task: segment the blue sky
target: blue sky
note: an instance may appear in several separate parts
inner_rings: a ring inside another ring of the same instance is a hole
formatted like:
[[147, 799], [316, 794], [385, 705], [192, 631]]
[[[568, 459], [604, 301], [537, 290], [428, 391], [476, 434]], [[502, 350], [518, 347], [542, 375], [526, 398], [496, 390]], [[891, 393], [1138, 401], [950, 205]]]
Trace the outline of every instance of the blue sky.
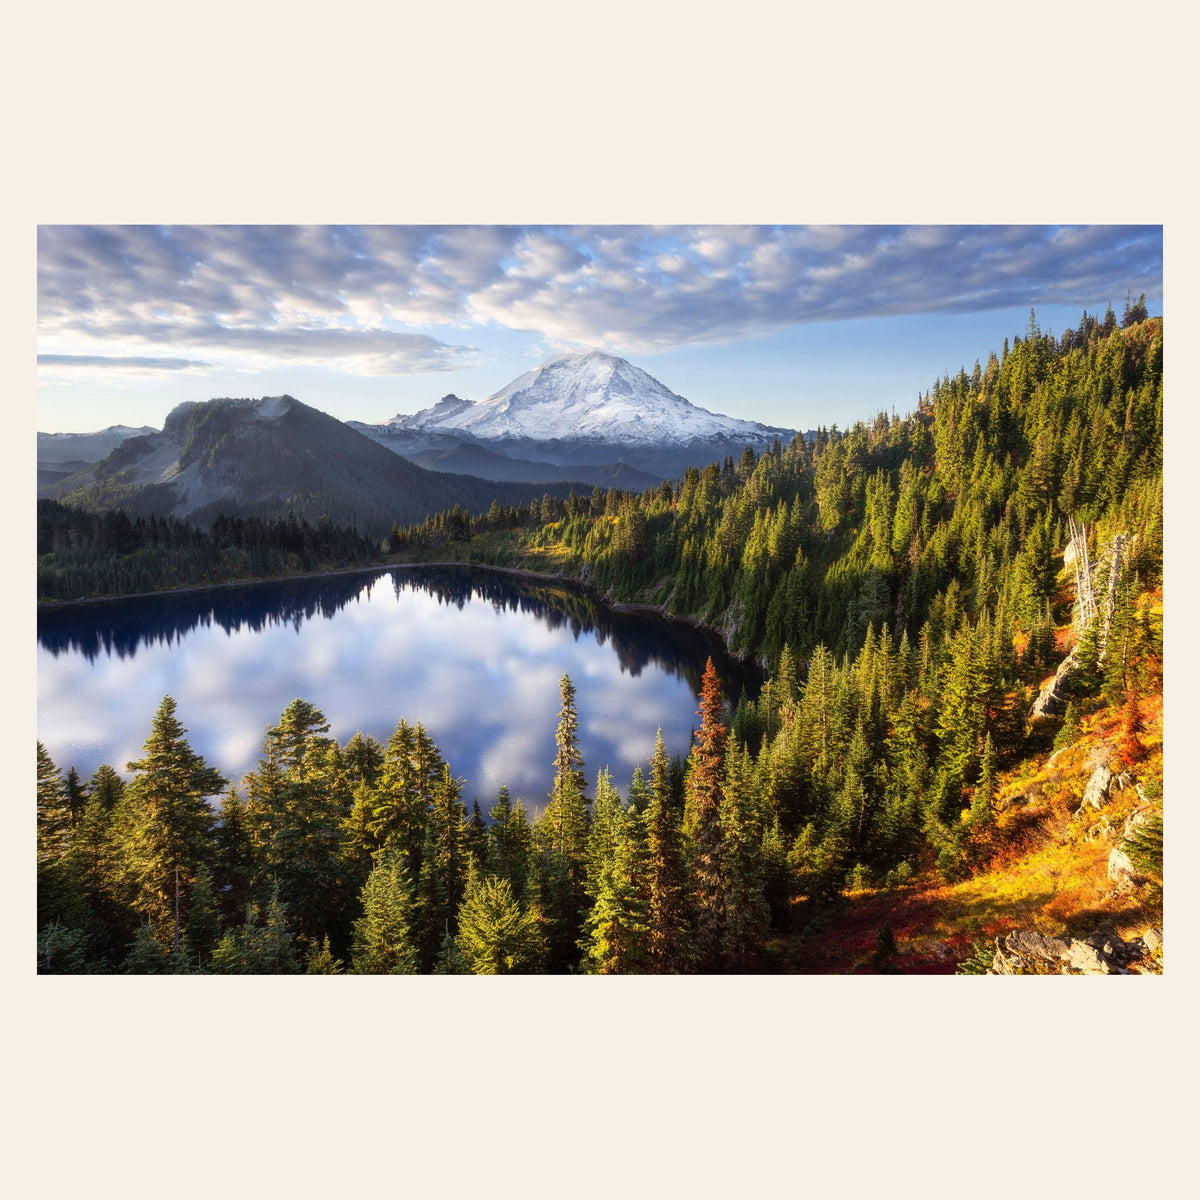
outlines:
[[906, 413], [936, 377], [971, 365], [1026, 328], [1032, 306], [1042, 328], [1059, 332], [1111, 303], [1119, 317], [1127, 295], [1145, 293], [1150, 313], [1162, 312], [1162, 231], [1160, 226], [479, 226], [151, 227], [42, 226], [38, 238], [38, 429], [87, 432], [115, 423], [158, 426], [180, 401], [288, 393], [342, 419], [381, 420], [428, 406], [448, 392], [479, 401], [552, 354], [595, 347], [622, 354], [701, 407], [793, 428], [846, 423], [882, 410]]

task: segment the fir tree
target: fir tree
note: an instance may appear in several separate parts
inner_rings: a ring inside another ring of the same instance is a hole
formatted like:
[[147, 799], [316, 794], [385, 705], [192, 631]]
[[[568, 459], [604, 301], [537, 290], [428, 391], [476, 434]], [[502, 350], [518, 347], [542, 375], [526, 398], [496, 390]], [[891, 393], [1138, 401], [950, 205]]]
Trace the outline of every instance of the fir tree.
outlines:
[[475, 974], [511, 974], [537, 972], [540, 968], [546, 948], [535, 915], [521, 911], [508, 880], [473, 872], [459, 914], [456, 945], [468, 970]]
[[751, 792], [753, 785], [752, 767], [747, 751], [734, 746], [729, 749], [720, 810], [721, 930], [720, 959], [724, 969], [737, 972], [750, 971], [761, 963], [769, 922], [769, 911], [764, 895], [761, 856], [762, 830], [754, 815]]
[[363, 887], [362, 897], [363, 915], [353, 925], [352, 969], [358, 974], [411, 974], [417, 972], [419, 959], [412, 929], [410, 885], [401, 852], [397, 849], [384, 848]]
[[59, 768], [54, 763], [43, 744], [38, 740], [37, 747], [37, 849], [39, 866], [57, 861], [66, 851], [69, 843], [71, 823], [65, 789]]
[[305, 956], [305, 973], [312, 975], [340, 975], [344, 973], [344, 963], [332, 953], [328, 935], [326, 935], [320, 945], [313, 943], [309, 946]]
[[134, 775], [114, 813], [113, 830], [132, 907], [160, 930], [173, 926], [177, 898], [185, 907], [198, 867], [212, 859], [215, 815], [206, 798], [220, 792], [227, 782], [191, 750], [184, 737], [186, 731], [175, 717], [175, 700], [166, 695], [157, 710], [141, 759], [127, 764]]
[[686, 887], [687, 881], [679, 813], [673, 800], [669, 766], [660, 728], [657, 733], [654, 754], [651, 761], [650, 799], [646, 814], [648, 860], [646, 873], [648, 893], [647, 917], [648, 931], [647, 957], [650, 970], [656, 973], [678, 973], [686, 971], [690, 965], [691, 951]]
[[699, 711], [701, 722], [689, 759], [686, 787], [685, 828], [692, 844], [691, 869], [696, 917], [696, 941], [702, 969], [713, 971], [720, 963], [722, 935], [722, 874], [721, 857], [722, 835], [720, 815], [723, 793], [724, 758], [727, 732], [722, 720], [722, 701], [719, 681], [713, 662], [709, 657], [704, 674]]
[[509, 881], [514, 895], [519, 900], [524, 898], [529, 871], [532, 835], [524, 807], [520, 800], [512, 801], [507, 786], [501, 785], [496, 805], [491, 809], [488, 830], [488, 852], [486, 873]]

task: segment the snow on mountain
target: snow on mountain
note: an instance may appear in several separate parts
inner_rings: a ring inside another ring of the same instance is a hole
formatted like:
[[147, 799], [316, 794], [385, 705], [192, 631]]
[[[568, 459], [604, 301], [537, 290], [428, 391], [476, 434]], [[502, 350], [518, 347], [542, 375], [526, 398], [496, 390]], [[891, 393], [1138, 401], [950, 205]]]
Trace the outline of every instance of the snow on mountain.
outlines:
[[742, 439], [757, 444], [778, 435], [790, 435], [791, 431], [716, 414], [697, 407], [627, 360], [597, 351], [561, 355], [524, 374], [484, 401], [473, 403], [448, 395], [433, 407], [388, 423], [394, 429], [455, 432], [483, 440], [508, 439], [594, 441], [632, 445], [683, 445], [716, 437]]

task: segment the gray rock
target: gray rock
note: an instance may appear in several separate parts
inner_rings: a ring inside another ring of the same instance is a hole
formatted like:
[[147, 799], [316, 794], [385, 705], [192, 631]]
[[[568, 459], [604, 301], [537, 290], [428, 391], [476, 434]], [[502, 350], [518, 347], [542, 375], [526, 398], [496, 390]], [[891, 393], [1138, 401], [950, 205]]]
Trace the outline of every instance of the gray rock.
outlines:
[[1130, 885], [1144, 882], [1144, 878], [1135, 868], [1125, 851], [1119, 846], [1113, 849], [1108, 858], [1107, 871], [1109, 879], [1119, 885]]
[[1065, 939], [1046, 936], [1035, 931], [1014, 931], [1005, 938], [1005, 947], [1008, 952], [1021, 958], [1049, 962], [1066, 961], [1070, 955], [1070, 943]]
[[1122, 837], [1128, 837], [1131, 832], [1140, 826], [1144, 825], [1154, 815], [1155, 806], [1151, 804], [1135, 810], [1127, 819], [1123, 828]]
[[1070, 943], [1070, 949], [1068, 958], [1069, 964], [1073, 969], [1085, 974], [1111, 974], [1110, 964], [1103, 951], [1085, 941], [1073, 939]]
[[1077, 648], [1075, 646], [1059, 666], [1054, 677], [1041, 690], [1030, 711], [1030, 719], [1035, 720], [1058, 714], [1062, 696], [1063, 681], [1077, 668]]
[[1098, 811], [1107, 802], [1114, 777], [1112, 772], [1107, 765], [1098, 765], [1087, 783], [1079, 812], [1089, 806]]
[[1147, 951], [1153, 955], [1158, 955], [1162, 953], [1163, 943], [1163, 936], [1161, 930], [1155, 928], [1151, 928], [1144, 933], [1142, 939], [1144, 945]]

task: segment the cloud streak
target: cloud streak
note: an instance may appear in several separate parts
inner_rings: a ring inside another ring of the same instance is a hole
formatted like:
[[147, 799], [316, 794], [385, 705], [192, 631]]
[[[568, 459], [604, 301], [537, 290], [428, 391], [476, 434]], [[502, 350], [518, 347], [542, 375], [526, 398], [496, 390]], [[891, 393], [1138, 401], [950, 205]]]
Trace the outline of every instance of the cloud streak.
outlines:
[[38, 354], [38, 365], [59, 368], [109, 368], [118, 370], [175, 371], [209, 367], [214, 364], [205, 361], [177, 358], [133, 356], [48, 354]]
[[175, 370], [200, 368], [214, 359], [244, 367], [298, 363], [329, 365], [358, 376], [452, 371], [478, 363], [480, 353], [463, 336], [472, 328], [493, 327], [534, 333], [554, 348], [592, 346], [630, 355], [755, 337], [806, 322], [913, 314], [976, 311], [1031, 305], [1121, 303], [1127, 290], [1158, 300], [1162, 291], [1162, 227], [948, 226], [462, 227], [83, 227], [42, 227], [39, 235], [39, 359], [45, 366]]

